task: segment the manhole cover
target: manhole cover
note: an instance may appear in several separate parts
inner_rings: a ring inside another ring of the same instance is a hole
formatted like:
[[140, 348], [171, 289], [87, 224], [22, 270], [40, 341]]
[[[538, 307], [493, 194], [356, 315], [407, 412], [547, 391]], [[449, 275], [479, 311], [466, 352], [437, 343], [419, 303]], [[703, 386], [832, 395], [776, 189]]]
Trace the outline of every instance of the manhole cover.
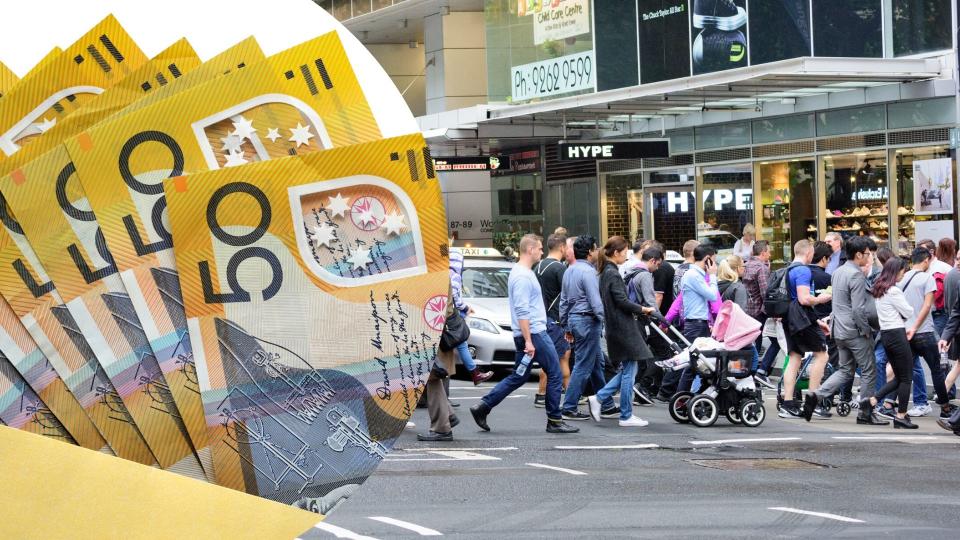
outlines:
[[704, 467], [723, 470], [777, 470], [800, 469], [817, 469], [828, 468], [827, 466], [803, 460], [784, 458], [758, 458], [756, 459], [746, 458], [744, 459], [696, 459], [688, 460], [693, 464]]

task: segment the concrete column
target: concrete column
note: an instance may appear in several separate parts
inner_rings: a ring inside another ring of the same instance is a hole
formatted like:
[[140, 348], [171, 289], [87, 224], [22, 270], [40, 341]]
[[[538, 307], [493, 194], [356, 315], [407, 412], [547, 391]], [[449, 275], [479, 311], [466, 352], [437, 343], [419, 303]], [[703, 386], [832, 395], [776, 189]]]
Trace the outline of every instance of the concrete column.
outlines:
[[426, 107], [424, 66], [425, 62], [423, 47], [419, 45], [415, 48], [411, 48], [406, 42], [402, 44], [366, 44], [365, 46], [381, 65], [396, 86], [398, 90], [402, 92], [406, 89], [404, 98], [412, 113], [416, 117], [426, 115]]
[[487, 103], [487, 79], [485, 26], [483, 12], [452, 12], [447, 15], [435, 14], [424, 18], [424, 41], [426, 69], [426, 115]]

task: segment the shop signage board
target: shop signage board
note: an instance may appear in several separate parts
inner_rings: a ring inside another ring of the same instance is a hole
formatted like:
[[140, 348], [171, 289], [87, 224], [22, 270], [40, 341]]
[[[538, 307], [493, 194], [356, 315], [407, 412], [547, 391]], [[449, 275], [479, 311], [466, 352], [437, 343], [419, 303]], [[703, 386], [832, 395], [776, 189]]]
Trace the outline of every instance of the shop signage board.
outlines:
[[555, 58], [511, 67], [511, 95], [514, 102], [546, 97], [587, 90], [595, 90], [596, 85], [595, 52], [591, 50]]
[[949, 157], [929, 160], [918, 160], [913, 163], [914, 203], [915, 215], [929, 215], [952, 214], [954, 209], [953, 198], [952, 161]]
[[436, 157], [433, 159], [434, 165], [434, 170], [438, 172], [457, 171], [491, 171], [510, 168], [510, 160], [509, 156], [501, 156], [476, 156]]
[[[753, 193], [751, 189], [745, 188], [738, 189], [727, 189], [703, 190], [703, 197], [708, 210], [719, 211], [730, 209], [741, 210], [751, 210], [753, 206]], [[666, 213], [686, 212], [690, 211], [692, 201], [695, 197], [691, 191], [667, 192]]]
[[[559, 40], [584, 34], [590, 33], [590, 5], [589, 0], [559, 0], [551, 2], [536, 2], [537, 11], [526, 13], [534, 18], [534, 44], [539, 45], [548, 41]], [[524, 2], [520, 1], [517, 9], [522, 9]]]
[[670, 157], [669, 139], [637, 139], [639, 140], [597, 141], [589, 141], [561, 142], [558, 144], [560, 160], [610, 160]]

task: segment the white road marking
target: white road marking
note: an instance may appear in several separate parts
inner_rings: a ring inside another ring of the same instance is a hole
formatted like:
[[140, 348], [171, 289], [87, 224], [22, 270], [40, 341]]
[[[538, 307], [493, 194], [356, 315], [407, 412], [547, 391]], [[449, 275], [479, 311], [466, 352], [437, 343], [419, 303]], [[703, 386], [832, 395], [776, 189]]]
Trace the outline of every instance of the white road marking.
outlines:
[[609, 445], [589, 446], [585, 445], [567, 446], [554, 446], [555, 449], [562, 450], [609, 450], [632, 449], [650, 449], [659, 448], [659, 445], [655, 444], [638, 444], [634, 445]]
[[553, 470], [573, 475], [587, 475], [587, 473], [580, 471], [537, 463], [526, 463], [526, 465], [533, 467]]
[[[482, 399], [483, 396], [474, 396], [452, 397], [452, 396], [447, 399], [452, 400], [477, 400]], [[505, 398], [506, 399], [528, 398], [528, 395], [510, 395]]]
[[328, 532], [332, 534], [338, 538], [342, 538], [350, 540], [378, 540], [375, 538], [358, 534], [347, 529], [323, 522], [315, 524], [314, 528]]
[[838, 440], [882, 441], [886, 441], [918, 443], [933, 443], [937, 444], [950, 443], [960, 443], [960, 439], [954, 437], [934, 436], [924, 436], [920, 435], [918, 436], [833, 436], [832, 438]]
[[412, 523], [388, 517], [380, 516], [370, 516], [368, 519], [392, 525], [415, 532], [422, 536], [442, 536], [442, 534], [438, 531]]
[[460, 448], [439, 447], [435, 448], [416, 448], [404, 449], [404, 451], [411, 452], [445, 451], [451, 450], [470, 451], [513, 451], [519, 449], [516, 447], [501, 447], [479, 448]]
[[[443, 457], [426, 457], [422, 458], [418, 457], [409, 458], [405, 457], [399, 458], [387, 458], [382, 461], [404, 462], [409, 461], [479, 461], [500, 460], [500, 458], [462, 450], [432, 450], [428, 453]], [[428, 455], [426, 454], [411, 454], [414, 455]]]
[[697, 441], [687, 441], [693, 445], [709, 445], [733, 443], [762, 442], [772, 442], [791, 441], [802, 440], [798, 437], [784, 437], [782, 438], [754, 438], [732, 439]]
[[767, 509], [772, 510], [807, 515], [851, 523], [865, 523], [863, 520], [827, 513], [809, 511], [785, 507], [770, 507]]

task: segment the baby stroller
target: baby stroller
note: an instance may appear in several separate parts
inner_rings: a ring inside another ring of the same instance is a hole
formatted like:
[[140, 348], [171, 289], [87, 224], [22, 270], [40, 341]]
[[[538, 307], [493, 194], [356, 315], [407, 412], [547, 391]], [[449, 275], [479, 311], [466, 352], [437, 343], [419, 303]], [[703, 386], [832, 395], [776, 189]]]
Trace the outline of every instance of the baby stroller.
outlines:
[[[809, 372], [813, 359], [813, 355], [808, 353], [803, 357], [795, 386], [793, 400], [798, 401], [802, 401], [802, 390], [809, 389]], [[832, 397], [821, 399], [820, 405], [824, 410], [829, 411], [831, 407], [836, 407], [836, 411], [839, 416], [844, 417], [848, 416], [851, 411], [851, 406], [849, 402], [849, 396], [844, 396], [845, 391]], [[784, 400], [783, 391], [783, 378], [781, 377], [777, 387], [777, 408], [779, 412]], [[826, 380], [835, 370], [834, 364], [826, 363], [822, 380]], [[786, 368], [787, 360], [783, 366], [784, 371]]]
[[[669, 411], [672, 418], [679, 423], [691, 423], [699, 427], [709, 427], [715, 423], [722, 412], [731, 423], [754, 427], [761, 425], [766, 418], [761, 389], [756, 384], [751, 373], [752, 350], [749, 346], [760, 332], [759, 323], [748, 316], [734, 303], [727, 301], [714, 326], [713, 338], [699, 338], [691, 344], [674, 326], [668, 324], [668, 329], [686, 346], [682, 349], [662, 331], [658, 325], [651, 324], [652, 329], [670, 343], [676, 354], [673, 358], [658, 363], [662, 368], [678, 371], [688, 366], [691, 358], [696, 361], [697, 374], [701, 377], [701, 387], [696, 393], [685, 391], [674, 394], [669, 402]], [[725, 342], [717, 341], [726, 336]], [[750, 320], [743, 325], [744, 318]]]

